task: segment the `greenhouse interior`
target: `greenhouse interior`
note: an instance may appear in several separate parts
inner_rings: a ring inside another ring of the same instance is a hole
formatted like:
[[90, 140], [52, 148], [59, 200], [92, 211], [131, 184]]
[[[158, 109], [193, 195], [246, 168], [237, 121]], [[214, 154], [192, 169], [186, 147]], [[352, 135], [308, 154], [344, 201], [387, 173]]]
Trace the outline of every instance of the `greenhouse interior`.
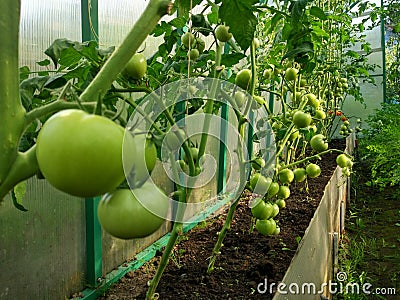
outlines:
[[0, 65], [0, 300], [100, 299], [105, 300], [140, 299], [304, 299], [400, 299], [400, 2], [396, 0], [135, 0], [1, 0], [0, 5], [0, 31], [2, 36]]

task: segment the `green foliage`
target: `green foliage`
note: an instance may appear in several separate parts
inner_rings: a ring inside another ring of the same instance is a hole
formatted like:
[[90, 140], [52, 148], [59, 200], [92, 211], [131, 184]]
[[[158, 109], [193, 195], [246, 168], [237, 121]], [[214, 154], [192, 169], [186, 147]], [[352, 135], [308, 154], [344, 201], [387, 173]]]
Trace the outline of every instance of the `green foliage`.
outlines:
[[378, 186], [383, 189], [387, 186], [392, 186], [400, 184], [400, 106], [397, 104], [384, 104], [381, 110], [378, 110], [368, 118], [367, 122], [370, 127], [365, 133], [364, 137], [360, 141], [360, 154], [363, 159], [369, 162], [371, 173], [371, 177], [370, 184]]

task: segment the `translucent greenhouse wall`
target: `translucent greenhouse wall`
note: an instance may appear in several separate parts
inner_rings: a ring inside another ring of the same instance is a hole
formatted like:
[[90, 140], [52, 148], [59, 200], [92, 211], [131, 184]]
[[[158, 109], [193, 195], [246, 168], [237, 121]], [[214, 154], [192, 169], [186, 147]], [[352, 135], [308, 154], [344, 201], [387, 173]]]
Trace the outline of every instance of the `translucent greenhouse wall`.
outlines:
[[[370, 43], [372, 52], [368, 57], [368, 63], [377, 66], [374, 71], [369, 73], [374, 77], [375, 85], [364, 82], [362, 78], [359, 79], [360, 88], [365, 102], [364, 103], [356, 102], [353, 97], [348, 97], [344, 103], [343, 110], [346, 116], [351, 117], [360, 118], [364, 122], [368, 116], [376, 109], [379, 109], [384, 101], [384, 86], [383, 81], [385, 64], [383, 56], [385, 50], [382, 46], [382, 30], [381, 26], [377, 26], [365, 32], [366, 37], [366, 41]], [[366, 17], [365, 15], [361, 17], [353, 19], [353, 23], [359, 23]], [[358, 43], [353, 49], [355, 51], [361, 52], [361, 48]], [[379, 6], [381, 5], [380, 0], [369, 1]], [[369, 20], [365, 25], [366, 29], [371, 23]], [[356, 120], [352, 119], [354, 125]], [[363, 122], [363, 128], [366, 124]]]

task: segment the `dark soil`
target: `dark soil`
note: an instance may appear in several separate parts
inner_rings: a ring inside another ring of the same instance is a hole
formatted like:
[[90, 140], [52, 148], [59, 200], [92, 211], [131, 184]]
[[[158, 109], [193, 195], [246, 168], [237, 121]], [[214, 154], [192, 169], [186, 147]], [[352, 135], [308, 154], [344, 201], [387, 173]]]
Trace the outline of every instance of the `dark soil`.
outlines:
[[[245, 192], [240, 201], [231, 228], [224, 241], [224, 245], [218, 258], [214, 270], [210, 275], [206, 274], [210, 255], [217, 239], [217, 234], [223, 225], [225, 218], [224, 214], [196, 227], [182, 237], [179, 244], [175, 247], [173, 255], [164, 273], [157, 290], [160, 299], [272, 299], [273, 294], [260, 294], [256, 287], [267, 279], [269, 283], [281, 281], [287, 269], [298, 246], [298, 242], [304, 234], [323, 194], [324, 188], [336, 167], [335, 159], [338, 154], [328, 154], [318, 163], [323, 171], [320, 176], [308, 181], [308, 192], [303, 184], [292, 184], [290, 197], [287, 201], [287, 206], [275, 218], [281, 229], [281, 233], [276, 236], [263, 236], [255, 230], [250, 234], [251, 212], [247, 205], [249, 195]], [[157, 256], [147, 263], [137, 271], [129, 273], [110, 289], [101, 299], [106, 300], [135, 299], [144, 299], [147, 288], [147, 283], [151, 280], [161, 256]], [[331, 142], [331, 148], [344, 149], [344, 141]]]

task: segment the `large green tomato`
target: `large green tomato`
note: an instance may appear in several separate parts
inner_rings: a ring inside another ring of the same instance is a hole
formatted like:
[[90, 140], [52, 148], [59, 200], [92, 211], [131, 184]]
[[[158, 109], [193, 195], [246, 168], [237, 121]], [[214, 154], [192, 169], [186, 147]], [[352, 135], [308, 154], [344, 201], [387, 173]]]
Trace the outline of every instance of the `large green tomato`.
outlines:
[[275, 220], [271, 218], [272, 219], [262, 220], [257, 220], [256, 223], [256, 227], [257, 231], [264, 235], [273, 235], [276, 229], [276, 224]]
[[124, 72], [124, 74], [138, 80], [143, 78], [146, 73], [147, 69], [147, 63], [146, 59], [144, 55], [140, 53], [135, 53], [129, 61], [125, 67]]
[[[48, 119], [38, 134], [36, 153], [38, 164], [43, 175], [54, 187], [71, 195], [82, 197], [91, 197], [98, 196], [115, 189], [125, 179], [124, 168], [130, 169], [132, 165], [132, 159], [136, 155], [134, 146], [131, 138], [127, 138], [127, 142], [124, 145], [124, 128], [104, 117], [90, 114], [78, 109], [70, 109], [58, 112]], [[129, 149], [129, 154], [123, 156], [123, 149]]]
[[222, 42], [228, 42], [232, 37], [232, 33], [229, 32], [229, 27], [222, 24], [216, 27], [215, 34], [217, 39]]
[[137, 189], [120, 189], [108, 194], [104, 195], [101, 200], [98, 207], [98, 219], [104, 230], [113, 236], [122, 239], [129, 239], [145, 237], [155, 232], [164, 222], [167, 215], [169, 203], [168, 197], [152, 183], [146, 182], [143, 186]]

